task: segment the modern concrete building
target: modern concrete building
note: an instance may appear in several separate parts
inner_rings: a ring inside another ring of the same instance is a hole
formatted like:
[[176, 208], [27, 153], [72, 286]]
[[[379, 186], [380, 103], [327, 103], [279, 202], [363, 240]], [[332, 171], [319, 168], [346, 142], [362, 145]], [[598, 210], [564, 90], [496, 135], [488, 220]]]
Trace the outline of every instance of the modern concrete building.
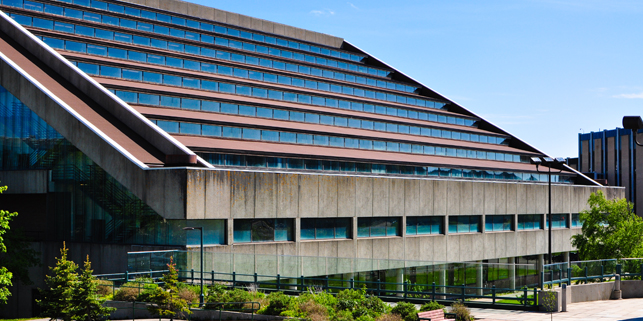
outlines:
[[616, 128], [616, 129], [579, 134], [578, 170], [597, 180], [602, 180], [604, 185], [613, 186], [620, 186], [625, 188], [625, 196], [629, 202], [633, 202], [635, 211], [639, 216], [643, 216], [643, 202], [637, 202], [642, 199], [640, 195], [643, 191], [643, 176], [637, 174], [636, 168], [641, 168], [643, 160], [642, 149], [636, 145], [635, 138], [631, 129]]
[[[45, 266], [34, 273], [34, 279], [42, 278], [64, 239], [79, 262], [88, 253], [97, 273], [120, 272], [127, 268], [126, 252], [138, 249], [190, 248], [199, 244], [198, 235], [181, 230], [187, 226], [202, 226], [208, 253], [234, 253], [438, 261], [534, 262], [547, 252], [545, 222], [548, 200], [546, 170], [530, 164], [530, 157], [545, 156], [542, 152], [341, 38], [175, 0], [118, 1], [114, 0], [2, 0], [0, 19], [0, 120], [2, 145], [0, 180], [11, 188], [1, 198], [3, 208], [20, 212], [15, 224], [24, 227], [42, 253]], [[609, 197], [623, 197], [623, 188], [608, 188], [562, 164], [553, 174], [552, 207], [554, 218], [553, 251], [571, 252], [569, 237], [579, 231], [577, 213], [585, 208], [589, 193], [602, 189]], [[33, 298], [32, 292], [20, 290], [16, 311], [26, 311]]]

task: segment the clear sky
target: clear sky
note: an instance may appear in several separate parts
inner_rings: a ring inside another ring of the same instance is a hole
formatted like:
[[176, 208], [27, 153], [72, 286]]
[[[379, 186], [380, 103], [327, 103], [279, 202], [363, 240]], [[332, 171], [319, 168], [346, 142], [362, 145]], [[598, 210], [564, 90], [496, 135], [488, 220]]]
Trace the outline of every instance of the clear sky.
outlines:
[[613, 0], [577, 0], [453, 1], [421, 0], [415, 1], [349, 0], [284, 0], [276, 1], [254, 0], [216, 1], [208, 0], [188, 0], [200, 4], [341, 37], [539, 149], [553, 156], [578, 157], [578, 133], [621, 127], [622, 115], [643, 115], [643, 1]]

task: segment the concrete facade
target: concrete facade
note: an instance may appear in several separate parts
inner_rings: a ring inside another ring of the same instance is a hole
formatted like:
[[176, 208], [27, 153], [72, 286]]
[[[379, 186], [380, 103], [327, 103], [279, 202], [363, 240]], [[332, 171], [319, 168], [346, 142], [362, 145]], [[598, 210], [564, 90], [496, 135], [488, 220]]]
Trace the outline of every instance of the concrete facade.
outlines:
[[[218, 170], [188, 170], [188, 219], [228, 219], [228, 241], [233, 239], [232, 223], [235, 219], [264, 218], [293, 218], [297, 227], [301, 218], [322, 217], [353, 217], [353, 235], [357, 235], [357, 217], [394, 216], [405, 218], [412, 216], [482, 215], [483, 219], [487, 215], [514, 214], [514, 225], [518, 214], [547, 214], [547, 186], [542, 184], [442, 180], [436, 179], [417, 179], [394, 177], [378, 177], [283, 173]], [[233, 244], [209, 247], [207, 251], [312, 256], [326, 256], [408, 260], [469, 261], [546, 253], [547, 230], [517, 231], [491, 232], [464, 234], [453, 234], [417, 236], [406, 236], [403, 228], [401, 237], [390, 237], [344, 240], [334, 240]], [[588, 208], [586, 203], [590, 193], [600, 190], [610, 199], [623, 197], [624, 189], [583, 186], [553, 185], [552, 190], [552, 213], [572, 215]], [[568, 239], [581, 230], [577, 229], [555, 229], [553, 235], [553, 252], [573, 251]]]

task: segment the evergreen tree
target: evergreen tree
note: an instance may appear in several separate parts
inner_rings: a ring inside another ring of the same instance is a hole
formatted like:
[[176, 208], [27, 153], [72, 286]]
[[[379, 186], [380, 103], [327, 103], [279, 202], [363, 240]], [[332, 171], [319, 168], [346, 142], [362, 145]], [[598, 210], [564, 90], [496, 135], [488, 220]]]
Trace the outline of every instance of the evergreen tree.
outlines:
[[61, 250], [61, 257], [57, 259], [56, 267], [50, 267], [51, 275], [45, 276], [46, 289], [40, 289], [42, 299], [36, 301], [42, 307], [42, 315], [52, 318], [60, 318], [66, 321], [71, 321], [73, 315], [72, 296], [77, 287], [76, 285], [78, 278], [77, 271], [78, 267], [74, 262], [67, 259], [67, 254], [68, 250], [63, 242], [63, 247]]
[[104, 298], [100, 298], [97, 292], [98, 290], [98, 284], [96, 279], [92, 274], [91, 264], [89, 260], [89, 256], [87, 256], [87, 261], [84, 262], [84, 268], [75, 286], [71, 300], [72, 314], [72, 319], [79, 321], [92, 321], [101, 320], [117, 309], [101, 306], [107, 300]]
[[150, 302], [155, 304], [148, 307], [148, 310], [154, 315], [161, 317], [169, 317], [172, 321], [174, 317], [181, 317], [186, 313], [191, 314], [187, 301], [182, 299], [178, 295], [178, 273], [172, 257], [168, 266], [168, 272], [160, 279], [164, 284], [163, 288], [158, 287], [150, 294]]

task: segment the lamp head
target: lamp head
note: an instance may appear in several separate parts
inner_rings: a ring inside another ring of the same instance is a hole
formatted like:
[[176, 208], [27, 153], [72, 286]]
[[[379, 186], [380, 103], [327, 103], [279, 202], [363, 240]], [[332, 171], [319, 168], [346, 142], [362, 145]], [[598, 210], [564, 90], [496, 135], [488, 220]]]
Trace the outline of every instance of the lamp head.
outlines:
[[530, 163], [533, 164], [538, 165], [542, 163], [542, 161], [540, 157], [530, 157]]
[[624, 116], [622, 122], [624, 128], [632, 130], [635, 134], [639, 129], [643, 128], [643, 121], [640, 116]]

